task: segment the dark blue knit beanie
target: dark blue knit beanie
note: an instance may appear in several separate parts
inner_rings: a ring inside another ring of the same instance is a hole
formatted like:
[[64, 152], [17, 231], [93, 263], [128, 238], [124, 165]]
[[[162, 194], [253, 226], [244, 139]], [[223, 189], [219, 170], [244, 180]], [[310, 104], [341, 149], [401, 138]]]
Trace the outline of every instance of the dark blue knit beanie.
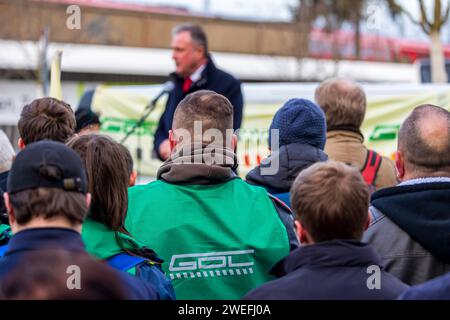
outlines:
[[279, 129], [280, 147], [296, 143], [301, 144], [306, 144], [323, 150], [326, 142], [326, 120], [324, 112], [314, 103], [308, 100], [302, 99], [292, 99], [287, 102], [275, 115], [269, 130], [269, 146], [272, 134], [270, 130]]

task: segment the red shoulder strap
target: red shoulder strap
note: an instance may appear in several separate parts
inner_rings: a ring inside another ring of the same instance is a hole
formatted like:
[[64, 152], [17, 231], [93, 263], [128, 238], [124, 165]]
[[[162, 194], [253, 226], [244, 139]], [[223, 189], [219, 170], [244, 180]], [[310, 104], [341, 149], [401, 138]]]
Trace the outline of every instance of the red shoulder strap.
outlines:
[[382, 157], [374, 151], [370, 149], [367, 153], [366, 161], [361, 172], [362, 175], [364, 179], [369, 186], [375, 186], [375, 180], [376, 178], [381, 165]]

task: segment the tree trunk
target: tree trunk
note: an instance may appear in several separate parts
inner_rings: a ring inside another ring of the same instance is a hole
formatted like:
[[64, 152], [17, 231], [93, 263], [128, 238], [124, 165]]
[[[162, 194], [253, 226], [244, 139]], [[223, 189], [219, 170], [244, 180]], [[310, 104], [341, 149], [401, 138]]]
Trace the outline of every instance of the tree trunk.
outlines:
[[439, 31], [432, 31], [430, 35], [431, 45], [431, 63], [432, 83], [448, 83], [448, 77], [446, 72], [445, 63], [445, 59], [441, 40]]

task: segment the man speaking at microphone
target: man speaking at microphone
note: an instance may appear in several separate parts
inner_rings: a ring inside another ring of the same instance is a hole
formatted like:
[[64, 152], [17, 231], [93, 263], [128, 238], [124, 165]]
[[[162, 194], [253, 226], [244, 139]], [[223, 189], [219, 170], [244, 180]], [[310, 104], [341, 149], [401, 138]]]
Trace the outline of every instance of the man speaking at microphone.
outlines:
[[207, 38], [203, 30], [200, 26], [188, 24], [185, 24], [174, 27], [172, 34], [172, 57], [176, 66], [176, 71], [170, 75], [175, 87], [169, 94], [165, 110], [161, 117], [154, 139], [154, 150], [160, 159], [165, 162], [170, 156], [170, 144], [168, 139], [169, 131], [172, 127], [172, 123], [175, 111], [179, 103], [189, 94], [199, 90], [210, 90], [223, 95], [229, 99], [234, 108], [234, 130], [239, 129], [242, 123], [243, 107], [243, 99], [240, 82], [231, 75], [217, 68], [213, 62], [208, 50], [208, 45]]

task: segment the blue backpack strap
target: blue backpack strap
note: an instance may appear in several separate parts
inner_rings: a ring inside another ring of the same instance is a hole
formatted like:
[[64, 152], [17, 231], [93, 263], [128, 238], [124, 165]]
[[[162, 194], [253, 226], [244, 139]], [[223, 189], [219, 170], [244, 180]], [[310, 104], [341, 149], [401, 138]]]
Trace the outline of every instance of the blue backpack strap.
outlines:
[[286, 206], [291, 207], [290, 198], [290, 192], [286, 193], [280, 194], [274, 194], [274, 198], [275, 197], [282, 201]]
[[142, 257], [134, 256], [131, 255], [126, 253], [121, 253], [111, 257], [106, 260], [109, 266], [115, 269], [126, 272], [132, 268], [137, 266], [142, 263], [146, 261], [146, 259]]
[[0, 249], [0, 257], [3, 257], [5, 253], [6, 253], [8, 249], [8, 245], [3, 245], [5, 246], [1, 246]]

